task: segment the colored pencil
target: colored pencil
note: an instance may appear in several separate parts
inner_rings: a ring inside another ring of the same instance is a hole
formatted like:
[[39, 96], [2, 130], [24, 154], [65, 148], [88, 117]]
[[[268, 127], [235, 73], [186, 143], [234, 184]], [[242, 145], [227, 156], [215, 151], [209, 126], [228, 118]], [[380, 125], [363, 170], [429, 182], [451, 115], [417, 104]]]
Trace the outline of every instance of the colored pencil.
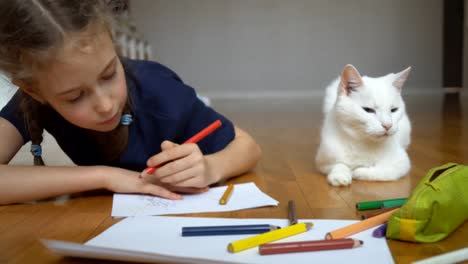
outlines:
[[385, 223], [383, 224], [375, 229], [376, 230], [373, 230], [372, 236], [378, 238], [384, 237], [386, 236], [387, 224], [388, 223]]
[[[197, 143], [198, 142], [213, 132], [217, 129], [223, 124], [220, 120], [217, 120], [199, 132], [195, 135], [184, 142], [183, 144], [193, 143]], [[146, 168], [143, 172], [143, 173], [148, 174], [153, 174], [159, 166], [157, 167], [152, 167]]]
[[372, 217], [339, 229], [330, 232], [326, 234], [326, 239], [332, 239], [343, 238], [348, 236], [371, 228], [382, 224], [388, 221], [392, 213], [399, 209], [397, 208], [392, 210], [376, 216]]
[[259, 246], [259, 254], [262, 255], [302, 252], [313, 251], [325, 250], [344, 249], [354, 248], [362, 245], [364, 241], [348, 238], [343, 239], [323, 240], [304, 241], [294, 242], [276, 243], [264, 244]]
[[182, 236], [203, 236], [224, 235], [228, 235], [251, 234], [260, 234], [281, 228], [277, 226], [265, 224], [258, 224], [256, 225], [241, 225], [219, 226], [207, 226], [185, 227], [182, 228]]
[[297, 224], [298, 219], [297, 221], [296, 209], [294, 200], [290, 200], [288, 203], [288, 218], [291, 226], [292, 225]]
[[399, 199], [395, 200], [383, 201], [381, 205], [381, 208], [390, 208], [399, 206], [403, 206], [407, 199]]
[[221, 205], [226, 205], [233, 191], [234, 187], [234, 185], [233, 184], [229, 184], [219, 201], [220, 206]]
[[300, 223], [283, 228], [275, 230], [254, 236], [232, 242], [228, 244], [227, 250], [232, 253], [235, 253], [264, 244], [281, 239], [305, 232], [309, 230], [314, 225], [310, 223]]
[[366, 213], [360, 215], [361, 219], [366, 219], [383, 213], [386, 212], [390, 211], [396, 208], [400, 208], [400, 206], [397, 206], [393, 207], [385, 208], [373, 210], [372, 212]]
[[365, 210], [378, 209], [382, 208], [382, 203], [386, 202], [388, 203], [393, 201], [396, 202], [406, 201], [408, 199], [406, 198], [398, 198], [394, 199], [381, 200], [369, 201], [365, 201], [356, 203], [356, 209], [359, 210]]
[[415, 264], [443, 264], [462, 263], [466, 263], [463, 261], [468, 261], [468, 247], [464, 247], [464, 248], [459, 249], [442, 254], [428, 258], [414, 262], [412, 263]]

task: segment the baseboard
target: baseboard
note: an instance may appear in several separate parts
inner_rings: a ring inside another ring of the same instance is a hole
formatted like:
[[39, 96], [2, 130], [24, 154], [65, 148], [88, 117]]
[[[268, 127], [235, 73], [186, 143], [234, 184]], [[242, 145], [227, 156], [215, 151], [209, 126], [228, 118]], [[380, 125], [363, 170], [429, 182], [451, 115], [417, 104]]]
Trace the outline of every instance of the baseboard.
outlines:
[[461, 87], [444, 87], [443, 89], [445, 94], [459, 94], [461, 91]]
[[[210, 91], [206, 92], [202, 91], [198, 92], [202, 95], [211, 99], [269, 99], [282, 98], [295, 99], [319, 97], [323, 97], [325, 92], [324, 90], [297, 91], [278, 91], [266, 90], [264, 91], [244, 91], [240, 92], [224, 91]], [[403, 90], [403, 96], [410, 95], [433, 94], [439, 94], [443, 95], [446, 91], [440, 87], [405, 87]]]

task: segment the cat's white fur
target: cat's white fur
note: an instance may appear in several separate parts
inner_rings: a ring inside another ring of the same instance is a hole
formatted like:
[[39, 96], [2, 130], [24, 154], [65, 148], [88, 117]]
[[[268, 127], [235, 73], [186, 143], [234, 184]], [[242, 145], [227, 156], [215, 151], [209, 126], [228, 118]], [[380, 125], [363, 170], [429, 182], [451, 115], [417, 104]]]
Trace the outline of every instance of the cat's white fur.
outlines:
[[396, 74], [392, 73], [378, 78], [363, 76], [351, 65], [346, 65], [341, 75], [327, 87], [323, 106], [324, 118], [321, 133], [321, 141], [316, 157], [316, 165], [321, 172], [327, 175], [328, 182], [334, 186], [343, 186], [350, 185], [353, 179], [362, 180], [385, 181], [396, 180], [406, 175], [410, 169], [410, 161], [406, 151], [410, 141], [411, 126], [400, 91], [410, 72], [410, 67]]

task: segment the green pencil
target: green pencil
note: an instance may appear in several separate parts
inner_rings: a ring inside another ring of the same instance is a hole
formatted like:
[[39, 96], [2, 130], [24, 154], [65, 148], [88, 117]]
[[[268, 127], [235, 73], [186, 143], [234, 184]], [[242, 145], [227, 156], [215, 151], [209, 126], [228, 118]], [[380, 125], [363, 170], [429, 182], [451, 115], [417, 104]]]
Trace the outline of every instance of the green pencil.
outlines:
[[[372, 201], [368, 201], [360, 202], [356, 203], [356, 209], [359, 210], [370, 210], [375, 209], [388, 208], [386, 207], [382, 207], [384, 202], [386, 203], [388, 207], [390, 207], [397, 206], [399, 202], [400, 204], [398, 205], [401, 205], [405, 202], [407, 198], [395, 198], [397, 199], [378, 200]], [[392, 202], [396, 202], [397, 204], [391, 204]], [[403, 202], [400, 201], [404, 200], [403, 201]]]
[[403, 198], [399, 199], [395, 199], [393, 200], [383, 201], [381, 204], [381, 208], [387, 208], [401, 206], [407, 201], [407, 198]]

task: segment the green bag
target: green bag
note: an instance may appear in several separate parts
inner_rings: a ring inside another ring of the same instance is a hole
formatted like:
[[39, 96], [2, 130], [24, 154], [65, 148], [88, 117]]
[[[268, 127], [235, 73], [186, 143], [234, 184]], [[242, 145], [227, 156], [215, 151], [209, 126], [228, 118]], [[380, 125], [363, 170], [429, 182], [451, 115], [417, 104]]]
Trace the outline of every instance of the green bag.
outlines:
[[454, 163], [449, 163], [438, 167], [432, 168], [416, 187], [406, 202], [400, 209], [393, 213], [388, 222], [386, 235], [388, 238], [415, 242], [435, 242], [443, 239], [468, 219], [468, 166], [459, 165]]

